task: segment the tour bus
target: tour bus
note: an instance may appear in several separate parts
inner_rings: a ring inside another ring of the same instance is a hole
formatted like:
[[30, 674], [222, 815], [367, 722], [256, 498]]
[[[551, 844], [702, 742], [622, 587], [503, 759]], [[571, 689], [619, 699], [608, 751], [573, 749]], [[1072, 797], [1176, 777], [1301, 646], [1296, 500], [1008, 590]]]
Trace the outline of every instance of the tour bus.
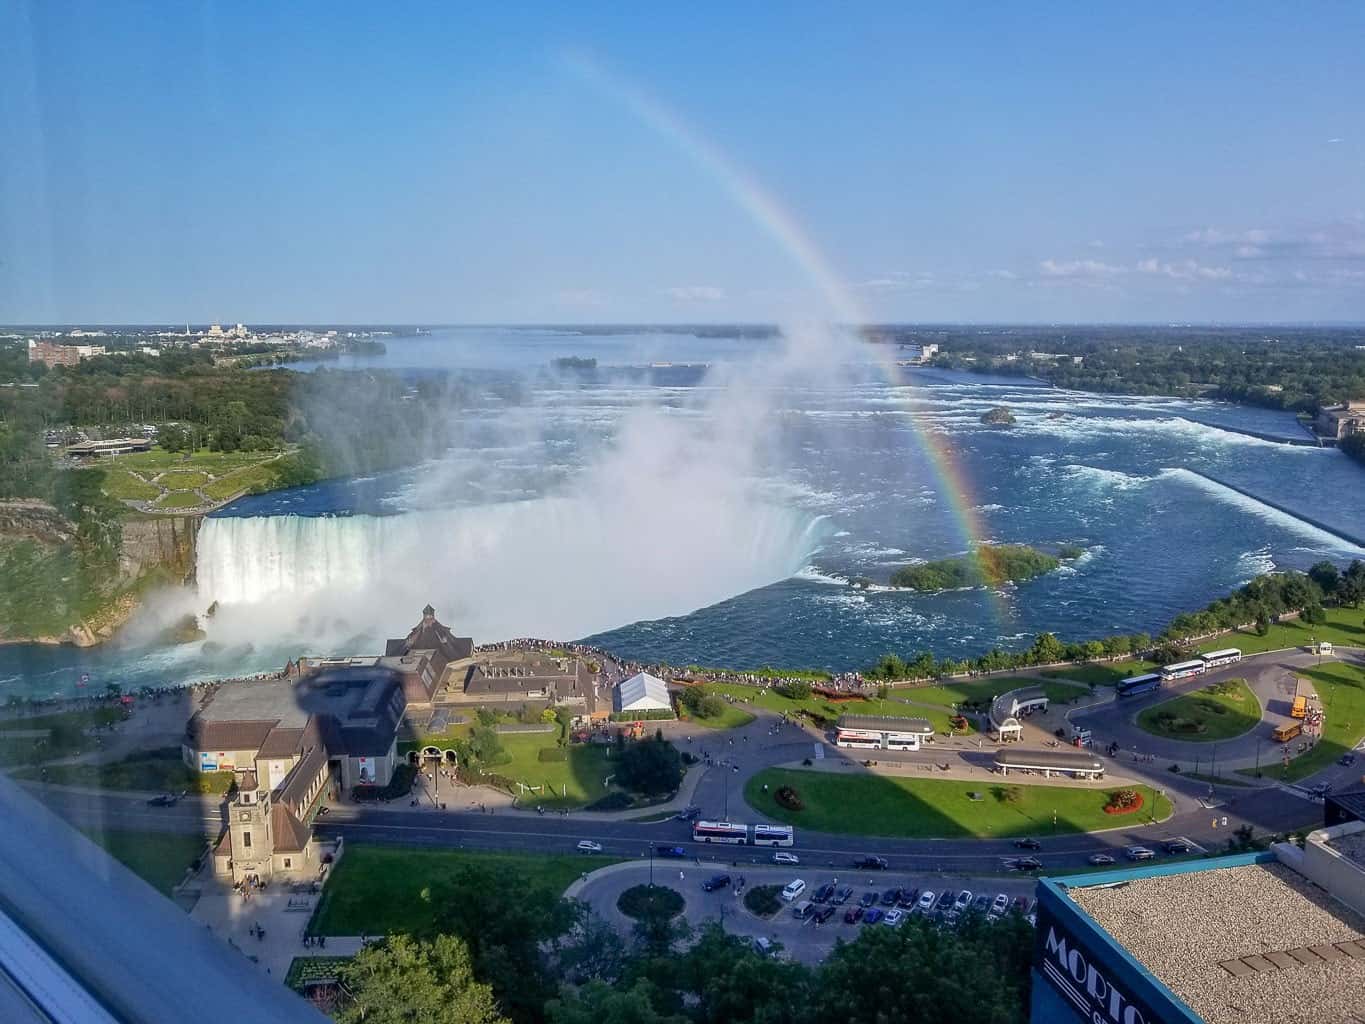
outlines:
[[855, 748], [882, 749], [882, 735], [881, 731], [845, 728], [840, 727], [837, 731], [836, 738], [836, 745], [840, 747]]
[[1203, 662], [1207, 669], [1211, 669], [1225, 665], [1237, 663], [1242, 660], [1242, 653], [1240, 649], [1230, 648], [1210, 652], [1200, 656], [1199, 660]]
[[794, 829], [790, 826], [781, 826], [762, 824], [755, 824], [752, 829], [752, 844], [758, 846], [776, 846], [789, 847], [794, 844]]
[[885, 747], [889, 750], [901, 750], [916, 751], [920, 750], [922, 737], [918, 733], [896, 732], [889, 732], [886, 734]]
[[743, 824], [725, 822], [699, 821], [693, 824], [693, 838], [694, 842], [744, 844], [748, 842], [748, 827]]
[[1163, 682], [1192, 677], [1202, 674], [1206, 671], [1206, 663], [1201, 660], [1191, 660], [1172, 664], [1160, 667], [1160, 675]]
[[1116, 686], [1117, 695], [1121, 698], [1141, 695], [1152, 692], [1158, 689], [1162, 681], [1162, 676], [1158, 673], [1149, 673], [1123, 679]]

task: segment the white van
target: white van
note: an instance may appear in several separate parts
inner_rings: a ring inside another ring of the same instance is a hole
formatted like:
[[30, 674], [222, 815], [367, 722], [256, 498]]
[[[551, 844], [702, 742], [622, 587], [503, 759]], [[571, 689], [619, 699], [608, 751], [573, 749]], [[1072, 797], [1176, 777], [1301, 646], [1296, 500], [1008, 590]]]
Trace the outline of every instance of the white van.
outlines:
[[782, 899], [787, 902], [793, 902], [806, 890], [806, 883], [801, 879], [795, 879], [784, 887], [781, 894]]

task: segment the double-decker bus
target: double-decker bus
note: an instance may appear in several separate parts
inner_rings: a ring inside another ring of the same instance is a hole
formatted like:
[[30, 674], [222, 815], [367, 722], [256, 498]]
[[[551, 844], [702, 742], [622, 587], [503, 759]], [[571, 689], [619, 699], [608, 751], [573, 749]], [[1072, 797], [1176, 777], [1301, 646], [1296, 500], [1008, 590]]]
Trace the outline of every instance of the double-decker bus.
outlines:
[[1156, 691], [1162, 682], [1162, 675], [1158, 673], [1150, 673], [1122, 679], [1117, 685], [1116, 689], [1117, 697], [1122, 698], [1136, 696]]
[[693, 842], [716, 843], [747, 844], [749, 836], [748, 826], [739, 823], [704, 821], [696, 821], [693, 826]]
[[1214, 651], [1201, 655], [1199, 659], [1204, 662], [1206, 668], [1211, 669], [1224, 665], [1238, 663], [1243, 659], [1241, 649], [1233, 648]]
[[1207, 667], [1204, 661], [1196, 659], [1162, 666], [1160, 670], [1161, 681], [1169, 681], [1196, 676], [1204, 673]]
[[789, 847], [794, 844], [794, 829], [790, 826], [782, 826], [763, 824], [755, 824], [752, 829], [752, 844], [758, 846], [778, 846]]

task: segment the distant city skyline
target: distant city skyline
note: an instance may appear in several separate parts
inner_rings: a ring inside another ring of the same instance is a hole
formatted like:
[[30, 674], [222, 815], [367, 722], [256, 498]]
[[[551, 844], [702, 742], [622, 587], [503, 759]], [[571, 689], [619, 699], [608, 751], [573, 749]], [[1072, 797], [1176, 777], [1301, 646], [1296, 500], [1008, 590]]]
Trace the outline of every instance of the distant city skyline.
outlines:
[[332, 325], [781, 323], [804, 320], [918, 324], [1359, 323], [1365, 320], [1365, 68], [1359, 59], [1365, 8], [1323, 4], [1305, 12], [1267, 3], [1189, 8], [908, 9], [892, 4], [763, 7], [450, 9], [436, 4], [384, 10], [356, 4], [247, 8], [227, 4], [93, 5], [53, 0], [0, 7], [0, 134], [8, 150], [0, 185], [0, 324], [319, 324]]

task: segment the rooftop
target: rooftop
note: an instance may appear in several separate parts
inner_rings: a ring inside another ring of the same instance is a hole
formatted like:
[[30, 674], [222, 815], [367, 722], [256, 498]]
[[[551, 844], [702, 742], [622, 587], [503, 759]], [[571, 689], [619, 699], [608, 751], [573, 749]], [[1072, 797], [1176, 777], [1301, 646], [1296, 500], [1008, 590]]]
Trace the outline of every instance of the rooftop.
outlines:
[[932, 736], [934, 729], [928, 719], [915, 717], [879, 716], [870, 715], [844, 714], [837, 719], [837, 727], [844, 728], [916, 733]]
[[1365, 920], [1289, 868], [1273, 861], [1131, 879], [1117, 885], [1071, 886], [1069, 896], [1136, 959], [1209, 1024], [1242, 1024], [1251, 1020], [1268, 1024], [1341, 1024], [1356, 1018], [1365, 1004], [1365, 944]]

